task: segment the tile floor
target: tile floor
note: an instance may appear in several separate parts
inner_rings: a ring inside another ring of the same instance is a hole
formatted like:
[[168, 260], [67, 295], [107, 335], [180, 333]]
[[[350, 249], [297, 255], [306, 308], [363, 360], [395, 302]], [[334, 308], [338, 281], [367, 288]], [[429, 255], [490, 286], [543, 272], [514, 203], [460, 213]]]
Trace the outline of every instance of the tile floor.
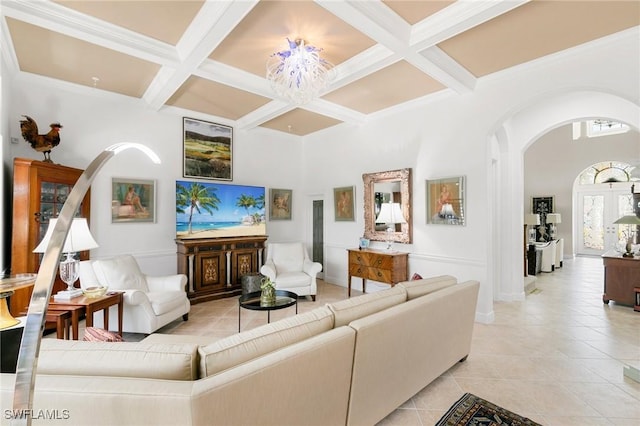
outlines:
[[[640, 368], [640, 314], [629, 307], [602, 303], [603, 268], [601, 258], [580, 258], [564, 260], [564, 267], [553, 272], [538, 274], [534, 290], [521, 302], [495, 302], [495, 322], [488, 324], [476, 323], [471, 352], [466, 362], [456, 365], [413, 397], [382, 421], [379, 425], [433, 425], [464, 392], [470, 392], [546, 426], [640, 425], [640, 384], [622, 375], [625, 363]], [[238, 331], [238, 306], [236, 297], [193, 305], [188, 322], [176, 321], [158, 331], [163, 333], [204, 335], [223, 338]], [[299, 313], [346, 297], [346, 289], [319, 281], [319, 294], [315, 303], [310, 300], [299, 300]], [[266, 313], [242, 310], [242, 331], [266, 323]], [[295, 313], [294, 307], [272, 312], [272, 321]]]

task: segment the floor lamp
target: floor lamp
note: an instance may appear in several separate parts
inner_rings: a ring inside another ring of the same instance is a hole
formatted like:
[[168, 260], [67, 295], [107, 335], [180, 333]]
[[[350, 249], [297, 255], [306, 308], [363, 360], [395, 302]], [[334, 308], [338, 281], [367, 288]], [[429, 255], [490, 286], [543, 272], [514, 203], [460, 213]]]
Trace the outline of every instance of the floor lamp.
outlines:
[[529, 226], [533, 226], [540, 225], [540, 214], [524, 214], [524, 231], [523, 235], [524, 247], [524, 276], [527, 277], [528, 276], [527, 261], [527, 249], [528, 243], [535, 242], [535, 228], [531, 228], [527, 234], [527, 230]]
[[17, 363], [13, 399], [13, 416], [10, 420], [12, 425], [31, 425], [32, 418], [31, 413], [37, 361], [45, 318], [56, 274], [58, 263], [61, 258], [65, 241], [68, 235], [75, 215], [84, 197], [96, 175], [105, 163], [112, 157], [129, 148], [135, 148], [143, 152], [156, 164], [160, 163], [159, 157], [150, 149], [144, 145], [135, 143], [118, 143], [107, 148], [92, 161], [78, 179], [63, 206], [52, 232], [36, 277], [22, 337]]

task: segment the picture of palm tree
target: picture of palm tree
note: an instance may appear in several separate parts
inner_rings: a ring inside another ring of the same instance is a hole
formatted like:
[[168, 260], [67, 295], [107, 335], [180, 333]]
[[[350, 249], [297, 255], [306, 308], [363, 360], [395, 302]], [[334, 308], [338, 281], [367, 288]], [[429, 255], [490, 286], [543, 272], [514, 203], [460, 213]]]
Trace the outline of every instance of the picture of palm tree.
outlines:
[[265, 187], [186, 181], [176, 181], [176, 237], [181, 238], [204, 238], [234, 236], [266, 235], [265, 210]]

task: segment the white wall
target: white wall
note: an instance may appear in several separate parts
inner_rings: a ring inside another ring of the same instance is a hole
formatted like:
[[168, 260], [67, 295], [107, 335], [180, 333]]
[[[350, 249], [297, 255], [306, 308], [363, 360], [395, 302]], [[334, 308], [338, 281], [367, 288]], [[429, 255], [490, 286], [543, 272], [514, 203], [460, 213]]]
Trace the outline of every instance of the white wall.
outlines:
[[572, 140], [572, 125], [568, 124], [546, 133], [527, 149], [524, 156], [524, 212], [531, 212], [531, 197], [554, 196], [554, 211], [561, 214], [562, 222], [557, 226], [558, 238], [564, 238], [564, 258], [572, 257], [575, 253], [572, 231], [572, 219], [574, 215], [572, 200], [574, 181], [585, 168], [600, 161], [617, 161], [635, 164], [640, 160], [640, 134], [635, 130], [622, 134], [593, 138], [584, 137], [576, 141]]
[[[286, 134], [258, 129], [235, 134], [234, 182], [294, 190], [293, 222], [269, 222], [270, 238], [278, 241], [301, 239], [308, 235], [311, 198], [325, 199], [325, 279], [346, 286], [347, 248], [355, 247], [364, 229], [362, 214], [363, 192], [362, 174], [411, 167], [413, 171], [413, 244], [395, 246], [410, 253], [410, 274], [417, 272], [424, 276], [451, 274], [462, 280], [478, 279], [481, 283], [477, 320], [490, 321], [493, 316], [493, 300], [521, 300], [524, 296], [522, 271], [523, 151], [545, 133], [576, 118], [590, 116], [620, 119], [638, 128], [640, 97], [638, 52], [640, 45], [637, 28], [563, 55], [480, 79], [473, 93], [459, 96], [448, 92], [408, 104], [401, 112], [373, 114], [362, 126], [340, 125], [298, 140]], [[101, 247], [91, 254], [96, 258], [126, 251], [146, 257], [158, 272], [169, 265], [165, 260], [173, 255], [173, 184], [181, 177], [182, 115], [234, 124], [169, 109], [158, 114], [123, 98], [49, 87], [37, 80], [24, 78], [15, 83], [10, 118], [12, 135], [18, 135], [18, 115], [27, 113], [42, 122], [60, 120], [64, 126], [61, 145], [52, 154], [55, 161], [83, 168], [103, 147], [120, 140], [145, 142], [166, 161], [160, 167], [152, 166], [134, 155], [108, 163], [92, 188], [92, 228]], [[153, 178], [158, 179], [158, 224], [132, 226], [109, 223], [110, 178], [114, 176]], [[425, 180], [460, 175], [467, 176], [467, 226], [426, 225], [425, 212]], [[356, 222], [335, 222], [333, 215], [333, 187], [356, 186]], [[593, 93], [602, 92], [627, 104], [622, 108], [607, 108]], [[12, 156], [36, 156], [25, 143], [11, 152]]]
[[[182, 116], [211, 120], [211, 118], [184, 111], [171, 110], [156, 112], [143, 108], [134, 100], [102, 93], [77, 93], [65, 86], [52, 87], [32, 78], [24, 78], [14, 85], [10, 117], [10, 135], [20, 139], [20, 145], [11, 145], [11, 156], [41, 159], [41, 154], [32, 150], [20, 135], [19, 124], [20, 114], [27, 114], [35, 119], [43, 129], [51, 122], [60, 121], [63, 126], [60, 145], [53, 150], [51, 156], [54, 162], [73, 167], [84, 168], [105, 148], [112, 144], [125, 141], [143, 143], [152, 149], [163, 160], [161, 165], [152, 164], [143, 153], [134, 150], [128, 150], [111, 159], [98, 174], [91, 188], [91, 230], [101, 247], [91, 252], [93, 259], [123, 253], [132, 253], [154, 273], [170, 273], [176, 270], [175, 249], [175, 181], [182, 178]], [[294, 198], [292, 221], [267, 222], [267, 230], [270, 240], [280, 241], [297, 239], [303, 231], [302, 198], [295, 197], [302, 192], [301, 167], [302, 146], [299, 139], [282, 133], [258, 130], [248, 133], [235, 130], [233, 144], [233, 181], [229, 183], [293, 189]], [[111, 181], [112, 177], [155, 179], [157, 187], [157, 223], [111, 223]], [[234, 124], [218, 120], [221, 124]]]

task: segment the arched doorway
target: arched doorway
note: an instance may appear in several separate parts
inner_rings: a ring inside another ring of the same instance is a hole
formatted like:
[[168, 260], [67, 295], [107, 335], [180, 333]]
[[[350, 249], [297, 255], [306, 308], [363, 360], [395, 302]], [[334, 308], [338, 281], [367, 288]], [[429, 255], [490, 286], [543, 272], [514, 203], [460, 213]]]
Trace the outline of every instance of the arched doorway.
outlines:
[[524, 300], [524, 285], [522, 249], [524, 242], [522, 235], [524, 211], [523, 178], [523, 152], [542, 135], [559, 126], [589, 118], [597, 117], [624, 122], [636, 130], [640, 128], [640, 106], [626, 99], [611, 94], [589, 91], [572, 92], [548, 96], [537, 102], [531, 102], [497, 124], [494, 132], [488, 136], [488, 150], [491, 154], [488, 167], [488, 176], [490, 195], [496, 201], [489, 228], [495, 231], [495, 237], [491, 239], [487, 262], [490, 266], [489, 278], [494, 284], [494, 300]]

